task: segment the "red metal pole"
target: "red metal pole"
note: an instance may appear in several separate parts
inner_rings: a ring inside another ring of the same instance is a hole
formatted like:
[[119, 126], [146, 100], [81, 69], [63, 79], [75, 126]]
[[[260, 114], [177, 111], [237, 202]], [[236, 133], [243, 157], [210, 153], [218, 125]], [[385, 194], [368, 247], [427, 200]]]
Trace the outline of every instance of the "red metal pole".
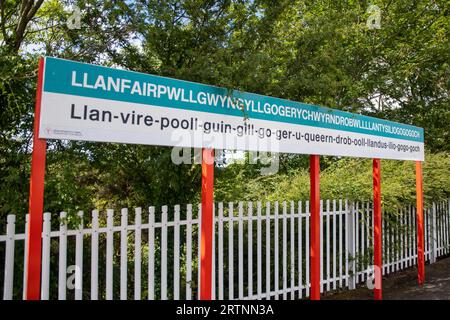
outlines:
[[310, 208], [311, 212], [310, 219], [310, 269], [311, 289], [310, 300], [320, 300], [320, 223], [320, 167], [319, 162], [320, 160], [318, 155], [310, 155]]
[[29, 207], [30, 214], [28, 231], [28, 253], [26, 271], [27, 286], [26, 289], [26, 300], [40, 300], [40, 294], [41, 258], [41, 243], [43, 207], [45, 166], [46, 158], [46, 140], [38, 138], [39, 132], [40, 120], [42, 84], [44, 68], [44, 60], [42, 57], [39, 62], [38, 79], [35, 107], [33, 146], [31, 168]]
[[374, 254], [375, 278], [374, 297], [377, 301], [382, 299], [382, 224], [381, 201], [381, 164], [380, 159], [373, 159], [373, 183], [374, 205]]
[[201, 228], [201, 250], [200, 273], [201, 271], [200, 280], [200, 300], [211, 300], [212, 261], [213, 223], [213, 199], [214, 177], [214, 149], [203, 148], [202, 153], [202, 205]]
[[417, 241], [418, 263], [418, 284], [421, 285], [424, 283], [425, 277], [425, 271], [424, 248], [424, 236], [423, 213], [423, 190], [422, 165], [421, 161], [416, 161], [416, 193], [417, 209], [416, 213], [417, 219]]

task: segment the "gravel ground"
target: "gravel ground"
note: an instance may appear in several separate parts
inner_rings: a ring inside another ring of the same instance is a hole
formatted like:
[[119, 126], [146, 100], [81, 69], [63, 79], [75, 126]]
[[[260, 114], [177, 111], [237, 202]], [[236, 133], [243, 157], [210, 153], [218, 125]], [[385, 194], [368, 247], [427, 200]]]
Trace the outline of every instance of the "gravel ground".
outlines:
[[[450, 300], [450, 256], [430, 265], [425, 265], [425, 285], [419, 286], [417, 282], [417, 268], [413, 268], [383, 277], [383, 300]], [[330, 293], [324, 294], [321, 298], [324, 300], [364, 300], [373, 299], [373, 291], [368, 289], [365, 285], [360, 286], [355, 290]]]

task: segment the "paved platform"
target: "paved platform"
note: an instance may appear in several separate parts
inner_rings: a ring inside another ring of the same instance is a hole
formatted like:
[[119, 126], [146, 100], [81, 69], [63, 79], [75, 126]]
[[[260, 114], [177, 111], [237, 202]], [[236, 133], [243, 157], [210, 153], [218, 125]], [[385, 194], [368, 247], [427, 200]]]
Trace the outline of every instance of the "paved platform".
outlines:
[[[430, 265], [426, 263], [425, 270], [425, 284], [420, 287], [417, 283], [417, 268], [413, 268], [383, 277], [383, 300], [450, 300], [450, 256]], [[328, 293], [321, 298], [324, 300], [362, 300], [373, 299], [373, 292], [363, 285], [355, 290], [333, 293]]]

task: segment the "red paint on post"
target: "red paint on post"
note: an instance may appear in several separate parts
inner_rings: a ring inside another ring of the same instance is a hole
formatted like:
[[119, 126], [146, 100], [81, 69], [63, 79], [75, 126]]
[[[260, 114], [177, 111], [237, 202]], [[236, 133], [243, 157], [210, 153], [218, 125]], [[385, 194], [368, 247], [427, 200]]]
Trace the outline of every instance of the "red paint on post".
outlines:
[[373, 175], [374, 217], [374, 255], [375, 279], [374, 296], [375, 300], [381, 300], [382, 298], [382, 232], [382, 224], [381, 201], [381, 164], [380, 159], [373, 159]]
[[200, 300], [211, 300], [212, 287], [211, 283], [212, 279], [212, 259], [213, 225], [213, 204], [214, 174], [214, 149], [203, 148], [202, 153], [202, 205], [201, 228], [201, 242], [200, 281]]
[[46, 139], [38, 139], [40, 122], [41, 98], [44, 67], [44, 59], [40, 58], [39, 63], [38, 80], [36, 96], [35, 111], [33, 145], [31, 168], [29, 207], [29, 212], [28, 241], [28, 253], [26, 271], [27, 286], [26, 289], [26, 300], [40, 300], [40, 294], [41, 260], [41, 243], [44, 191], [45, 161], [46, 163]]
[[418, 263], [418, 284], [421, 285], [425, 282], [425, 270], [424, 247], [424, 236], [423, 213], [423, 190], [422, 165], [421, 161], [416, 161], [416, 197], [417, 209], [416, 213], [417, 219], [417, 241]]
[[310, 155], [310, 209], [311, 213], [310, 218], [310, 273], [311, 285], [310, 300], [320, 300], [320, 223], [320, 162], [319, 164], [320, 159], [318, 155]]

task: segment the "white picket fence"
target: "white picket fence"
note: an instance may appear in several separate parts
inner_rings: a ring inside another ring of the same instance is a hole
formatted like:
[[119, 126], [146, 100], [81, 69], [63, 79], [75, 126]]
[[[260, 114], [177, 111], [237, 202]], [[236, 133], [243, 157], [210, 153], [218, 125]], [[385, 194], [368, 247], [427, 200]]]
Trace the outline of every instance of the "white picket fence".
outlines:
[[[107, 210], [105, 216], [95, 209], [89, 216], [78, 213], [82, 222], [76, 229], [68, 229], [66, 212], [61, 212], [58, 218], [49, 213], [44, 213], [43, 234], [41, 299], [188, 299], [198, 298], [200, 240], [199, 225], [202, 209], [189, 204], [182, 209], [178, 204], [171, 211], [168, 206], [162, 206], [161, 211], [151, 207], [144, 213], [141, 208], [136, 208], [132, 216], [123, 208], [118, 217], [113, 210]], [[309, 201], [285, 203], [241, 202], [215, 205], [213, 257], [213, 299], [301, 299], [309, 296]], [[321, 293], [342, 288], [354, 289], [357, 284], [365, 281], [369, 275], [373, 249], [372, 208], [369, 203], [351, 203], [341, 200], [321, 201]], [[415, 207], [408, 207], [387, 219], [383, 216], [383, 274], [388, 274], [417, 264]], [[27, 240], [26, 233], [16, 233], [15, 215], [8, 215], [6, 235], [0, 235], [0, 255], [4, 257], [3, 284], [3, 299], [24, 298], [26, 254], [24, 244]], [[425, 259], [432, 264], [438, 257], [449, 254], [450, 234], [450, 201], [435, 203], [425, 211]], [[58, 224], [58, 230], [52, 230]]]

